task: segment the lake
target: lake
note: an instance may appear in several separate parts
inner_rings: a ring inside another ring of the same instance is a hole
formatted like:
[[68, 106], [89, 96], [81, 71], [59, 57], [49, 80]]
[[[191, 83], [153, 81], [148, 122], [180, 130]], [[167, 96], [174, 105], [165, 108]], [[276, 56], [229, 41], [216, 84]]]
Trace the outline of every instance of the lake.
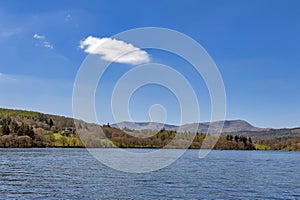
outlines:
[[[300, 199], [300, 152], [270, 151], [212, 151], [206, 158], [198, 159], [198, 150], [189, 150], [173, 164], [160, 170], [143, 174], [134, 174], [117, 171], [109, 168], [98, 161], [84, 149], [0, 149], [0, 199]], [[142, 149], [132, 149], [138, 152], [145, 151]], [[177, 150], [164, 150], [168, 152]]]

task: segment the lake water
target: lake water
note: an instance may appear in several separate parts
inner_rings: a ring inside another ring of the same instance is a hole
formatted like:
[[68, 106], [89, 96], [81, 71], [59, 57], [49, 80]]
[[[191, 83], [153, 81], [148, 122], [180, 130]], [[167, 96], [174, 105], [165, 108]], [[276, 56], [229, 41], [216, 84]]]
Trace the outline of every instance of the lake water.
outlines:
[[[212, 151], [206, 158], [198, 159], [198, 150], [189, 150], [178, 160], [170, 166], [154, 172], [142, 174], [132, 174], [113, 170], [102, 164], [89, 154], [86, 149], [0, 149], [0, 199], [300, 199], [300, 152], [268, 151]], [[135, 151], [144, 151], [136, 149]]]

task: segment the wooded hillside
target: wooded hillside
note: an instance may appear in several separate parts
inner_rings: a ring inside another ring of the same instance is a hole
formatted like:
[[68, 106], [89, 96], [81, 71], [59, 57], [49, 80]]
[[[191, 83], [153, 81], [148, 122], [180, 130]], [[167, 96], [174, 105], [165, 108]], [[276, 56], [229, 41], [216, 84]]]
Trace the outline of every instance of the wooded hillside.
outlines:
[[[27, 147], [84, 147], [107, 148], [119, 147], [124, 148], [162, 148], [169, 144], [169, 148], [183, 148], [188, 145], [191, 148], [201, 148], [203, 141], [206, 137], [215, 137], [214, 134], [194, 133], [187, 133], [189, 132], [180, 133], [173, 130], [143, 130], [141, 131], [131, 130], [125, 127], [121, 130], [107, 125], [100, 126], [95, 124], [92, 124], [77, 120], [77, 128], [81, 130], [76, 130], [74, 119], [65, 117], [29, 111], [5, 109], [0, 109], [0, 147], [18, 147], [22, 148]], [[228, 150], [226, 149], [249, 150], [261, 149], [268, 150], [300, 150], [300, 134], [295, 130], [289, 130], [294, 134], [291, 136], [287, 135], [265, 134], [256, 134], [244, 132], [227, 133], [222, 135], [219, 139], [214, 148], [219, 149]], [[176, 142], [170, 143], [175, 136], [177, 138]]]

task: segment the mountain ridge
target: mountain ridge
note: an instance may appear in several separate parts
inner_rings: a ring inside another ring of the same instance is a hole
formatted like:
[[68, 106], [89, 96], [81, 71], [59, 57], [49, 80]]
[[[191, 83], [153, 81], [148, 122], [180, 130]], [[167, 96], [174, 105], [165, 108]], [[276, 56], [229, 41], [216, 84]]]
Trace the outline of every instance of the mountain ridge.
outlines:
[[178, 130], [185, 132], [189, 132], [194, 133], [198, 132], [201, 133], [205, 133], [209, 131], [211, 133], [218, 133], [220, 129], [220, 125], [221, 127], [223, 123], [223, 127], [222, 132], [226, 132], [255, 131], [267, 131], [271, 129], [269, 128], [262, 128], [256, 127], [252, 125], [248, 122], [244, 120], [223, 120], [225, 121], [204, 122], [192, 123], [184, 124], [180, 126], [169, 124], [165, 124], [158, 122], [132, 122], [124, 121], [119, 123], [115, 123], [111, 125], [113, 127], [123, 129], [125, 128], [133, 130], [161, 130], [161, 129], [177, 131]]

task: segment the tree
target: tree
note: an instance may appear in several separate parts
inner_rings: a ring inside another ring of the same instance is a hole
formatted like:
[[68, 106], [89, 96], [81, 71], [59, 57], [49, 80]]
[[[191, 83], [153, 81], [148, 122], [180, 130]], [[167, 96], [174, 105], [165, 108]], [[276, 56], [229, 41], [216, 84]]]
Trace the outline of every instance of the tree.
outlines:
[[34, 138], [34, 132], [32, 127], [26, 124], [22, 124], [19, 128], [17, 132], [18, 137], [19, 136], [23, 136], [26, 135], [32, 138], [33, 140]]
[[163, 127], [160, 131], [161, 134], [163, 132], [167, 130]]
[[239, 138], [240, 137], [236, 135], [234, 139], [235, 139], [236, 142], [238, 142]]
[[233, 136], [231, 135], [227, 135], [226, 138], [227, 140], [232, 141], [233, 140]]
[[17, 133], [17, 132], [19, 128], [17, 123], [13, 121], [10, 126], [11, 128], [11, 132], [16, 133]]
[[252, 140], [250, 136], [248, 140], [250, 141], [248, 142], [252, 144]]
[[18, 128], [17, 134], [18, 136], [22, 136], [25, 135], [26, 130], [26, 126], [27, 125], [23, 124]]
[[241, 139], [240, 139], [244, 144], [245, 147], [247, 144], [247, 137], [243, 137], [245, 136], [241, 137]]
[[26, 131], [26, 135], [27, 135], [33, 139], [35, 138], [34, 132], [32, 127], [31, 126], [27, 126], [28, 128]]
[[52, 119], [50, 117], [49, 123], [50, 129], [51, 129], [54, 124]]
[[3, 125], [2, 123], [1, 129], [0, 129], [2, 134], [5, 135], [9, 135], [10, 134], [10, 130], [8, 125], [5, 123]]

